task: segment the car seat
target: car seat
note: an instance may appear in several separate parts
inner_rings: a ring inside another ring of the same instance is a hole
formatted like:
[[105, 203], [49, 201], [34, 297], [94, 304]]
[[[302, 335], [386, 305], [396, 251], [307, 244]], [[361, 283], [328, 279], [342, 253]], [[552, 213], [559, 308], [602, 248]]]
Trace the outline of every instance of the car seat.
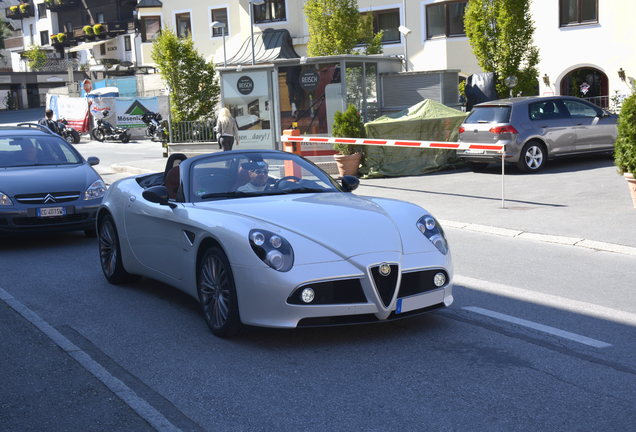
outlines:
[[176, 153], [170, 155], [167, 161], [166, 166], [164, 173], [164, 184], [168, 191], [168, 195], [169, 199], [175, 199], [180, 185], [180, 171], [179, 166], [181, 162], [187, 159], [185, 155], [180, 153]]

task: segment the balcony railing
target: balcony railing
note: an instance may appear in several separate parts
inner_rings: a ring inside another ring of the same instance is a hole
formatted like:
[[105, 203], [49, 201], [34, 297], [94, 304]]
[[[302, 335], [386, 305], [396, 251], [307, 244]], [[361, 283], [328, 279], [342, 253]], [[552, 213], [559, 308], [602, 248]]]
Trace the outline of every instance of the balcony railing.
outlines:
[[24, 38], [21, 36], [17, 37], [13, 37], [7, 38], [4, 41], [4, 47], [9, 50], [22, 49], [24, 48]]
[[44, 0], [45, 7], [52, 11], [58, 11], [66, 9], [72, 7], [77, 6], [79, 2], [78, 0]]
[[86, 25], [81, 27], [73, 28], [72, 37], [78, 41], [103, 39], [127, 33], [131, 29], [131, 25], [133, 25], [132, 29], [134, 29], [134, 25], [132, 22], [121, 21], [100, 23], [93, 25]]

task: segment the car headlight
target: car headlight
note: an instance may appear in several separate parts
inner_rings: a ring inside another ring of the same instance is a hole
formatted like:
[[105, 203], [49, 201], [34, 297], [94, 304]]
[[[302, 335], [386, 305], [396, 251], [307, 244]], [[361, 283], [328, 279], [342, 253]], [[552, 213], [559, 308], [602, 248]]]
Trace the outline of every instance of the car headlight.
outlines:
[[91, 184], [84, 194], [84, 200], [88, 200], [97, 199], [103, 197], [106, 191], [106, 186], [102, 180], [97, 180]]
[[249, 236], [249, 242], [252, 249], [260, 259], [273, 269], [282, 272], [287, 272], [292, 268], [294, 259], [293, 249], [287, 240], [277, 234], [264, 230], [255, 229], [250, 231]]
[[435, 246], [442, 254], [447, 255], [449, 248], [442, 227], [433, 216], [427, 215], [422, 217], [417, 221], [416, 226]]
[[0, 206], [9, 206], [13, 205], [12, 200], [5, 194], [1, 192], [0, 193]]

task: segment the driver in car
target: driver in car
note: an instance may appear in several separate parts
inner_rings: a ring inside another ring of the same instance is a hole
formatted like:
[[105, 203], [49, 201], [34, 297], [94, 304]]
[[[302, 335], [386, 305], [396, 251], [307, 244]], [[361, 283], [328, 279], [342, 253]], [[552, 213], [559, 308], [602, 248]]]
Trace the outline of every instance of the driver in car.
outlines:
[[242, 192], [259, 192], [264, 191], [268, 183], [268, 164], [263, 161], [256, 161], [243, 164], [241, 167], [248, 171], [249, 178], [249, 182], [237, 188], [237, 191]]

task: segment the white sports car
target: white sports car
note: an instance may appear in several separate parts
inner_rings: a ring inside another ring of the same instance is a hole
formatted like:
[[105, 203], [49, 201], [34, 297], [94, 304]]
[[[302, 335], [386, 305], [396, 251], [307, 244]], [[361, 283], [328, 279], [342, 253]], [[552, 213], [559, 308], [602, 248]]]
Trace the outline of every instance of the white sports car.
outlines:
[[172, 169], [172, 155], [165, 173], [137, 176], [117, 181], [108, 190], [96, 218], [103, 275], [112, 283], [123, 283], [138, 275], [160, 280], [199, 299], [206, 322], [216, 336], [227, 337], [237, 334], [243, 324], [272, 327], [298, 327], [385, 321], [409, 316], [452, 304], [452, 260], [442, 228], [433, 216], [419, 206], [398, 200], [357, 196], [351, 193], [358, 185], [357, 177], [345, 176], [338, 183], [318, 167], [298, 155], [276, 151], [247, 150], [224, 152], [188, 158]]

